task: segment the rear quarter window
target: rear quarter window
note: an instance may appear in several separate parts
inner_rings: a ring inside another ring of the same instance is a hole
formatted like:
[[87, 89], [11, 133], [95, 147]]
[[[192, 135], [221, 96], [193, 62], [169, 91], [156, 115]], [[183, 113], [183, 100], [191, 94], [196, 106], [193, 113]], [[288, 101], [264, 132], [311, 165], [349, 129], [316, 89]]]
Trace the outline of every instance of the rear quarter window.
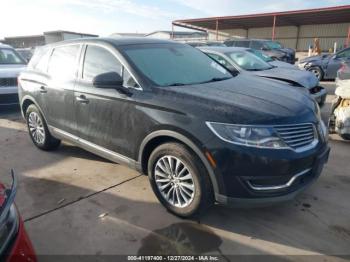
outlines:
[[40, 47], [36, 49], [33, 56], [28, 65], [28, 68], [42, 72], [47, 72], [47, 67], [51, 52], [51, 48], [47, 47]]

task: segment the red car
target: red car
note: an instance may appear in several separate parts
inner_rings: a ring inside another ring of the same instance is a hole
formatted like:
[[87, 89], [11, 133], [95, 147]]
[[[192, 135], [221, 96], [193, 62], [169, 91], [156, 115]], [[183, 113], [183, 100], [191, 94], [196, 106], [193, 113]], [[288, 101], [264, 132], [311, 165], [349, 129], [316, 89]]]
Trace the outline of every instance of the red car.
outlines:
[[32, 245], [24, 228], [24, 224], [14, 203], [17, 187], [17, 182], [12, 170], [12, 178], [13, 180], [11, 188], [7, 189], [4, 185], [0, 183], [0, 261], [13, 262], [38, 262]]

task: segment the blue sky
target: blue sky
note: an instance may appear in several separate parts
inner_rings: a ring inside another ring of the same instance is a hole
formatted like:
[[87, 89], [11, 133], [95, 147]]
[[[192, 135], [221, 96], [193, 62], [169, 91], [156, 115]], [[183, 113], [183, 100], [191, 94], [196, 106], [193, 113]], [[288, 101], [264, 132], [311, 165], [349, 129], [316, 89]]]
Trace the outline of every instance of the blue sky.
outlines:
[[157, 30], [171, 30], [171, 21], [178, 19], [194, 18], [212, 16], [236, 15], [275, 11], [282, 11], [350, 4], [350, 0], [346, 1], [342, 0], [269, 0], [264, 1], [254, 0], [155, 0], [153, 1], [141, 0], [32, 0], [0, 0], [0, 5], [2, 10], [0, 18], [0, 37], [21, 35], [40, 34], [44, 31], [61, 30], [66, 30], [107, 35], [117, 32], [137, 32], [146, 33]]

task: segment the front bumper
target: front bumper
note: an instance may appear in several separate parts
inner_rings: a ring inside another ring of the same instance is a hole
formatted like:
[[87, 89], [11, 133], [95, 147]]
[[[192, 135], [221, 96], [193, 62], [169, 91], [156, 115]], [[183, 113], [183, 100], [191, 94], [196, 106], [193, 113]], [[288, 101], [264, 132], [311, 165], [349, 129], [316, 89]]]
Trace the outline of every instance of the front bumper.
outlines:
[[323, 105], [325, 103], [327, 95], [327, 90], [324, 88], [320, 86], [321, 90], [319, 92], [315, 93], [311, 93], [311, 96], [319, 103], [317, 104]]
[[289, 201], [293, 199], [307, 188], [314, 182], [315, 182], [320, 175], [323, 169], [324, 165], [328, 160], [330, 150], [329, 146], [320, 156], [318, 156], [312, 169], [308, 173], [304, 174], [312, 178], [307, 181], [303, 181], [303, 176], [299, 182], [295, 180], [294, 183], [298, 183], [300, 186], [294, 188], [296, 189], [284, 194], [276, 196], [264, 197], [247, 198], [231, 197], [219, 194], [215, 194], [215, 198], [218, 203], [228, 206], [237, 207], [253, 207], [266, 206]]
[[314, 182], [321, 173], [324, 165], [327, 162], [330, 150], [326, 142], [319, 142], [316, 147], [304, 152], [296, 152], [288, 150], [280, 150], [260, 149], [241, 147], [224, 142], [218, 146], [218, 140], [214, 139], [207, 147], [216, 161], [216, 167], [214, 171], [219, 189], [215, 194], [216, 201], [221, 204], [236, 206], [252, 206], [267, 205], [278, 202], [290, 200]]

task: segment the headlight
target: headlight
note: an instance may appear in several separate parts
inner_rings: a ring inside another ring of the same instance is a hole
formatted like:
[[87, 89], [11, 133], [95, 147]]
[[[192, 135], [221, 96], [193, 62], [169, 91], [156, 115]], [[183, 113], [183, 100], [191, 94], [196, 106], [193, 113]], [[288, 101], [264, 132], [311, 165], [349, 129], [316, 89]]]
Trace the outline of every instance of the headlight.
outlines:
[[284, 142], [276, 133], [272, 127], [264, 127], [256, 126], [240, 125], [228, 124], [212, 122], [206, 122], [207, 125], [211, 130], [214, 134], [222, 140], [227, 142], [239, 145], [261, 148], [284, 149], [289, 148]]

